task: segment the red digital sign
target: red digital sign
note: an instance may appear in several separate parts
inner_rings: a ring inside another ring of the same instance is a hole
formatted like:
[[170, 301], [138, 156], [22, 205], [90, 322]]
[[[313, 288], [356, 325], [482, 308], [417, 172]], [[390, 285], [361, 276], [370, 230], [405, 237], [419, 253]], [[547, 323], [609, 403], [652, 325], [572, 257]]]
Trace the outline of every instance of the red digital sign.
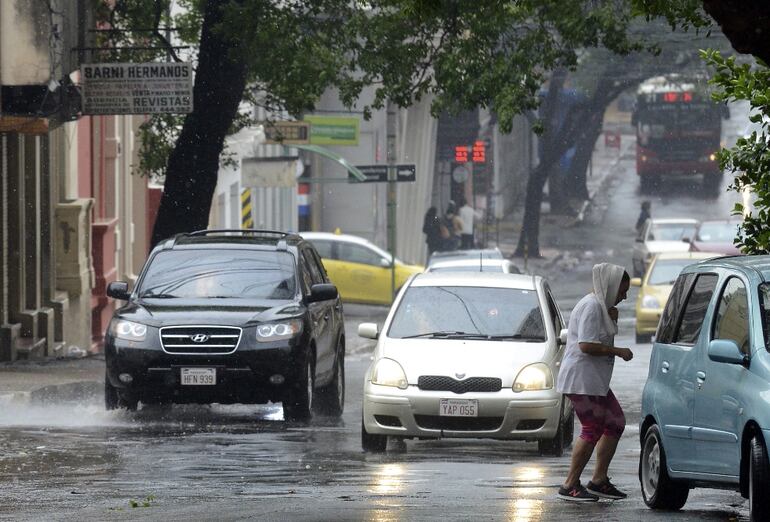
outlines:
[[486, 154], [485, 147], [485, 142], [478, 140], [473, 143], [472, 149], [472, 161], [475, 163], [485, 163], [486, 159], [485, 152]]
[[668, 103], [683, 102], [691, 102], [693, 99], [693, 92], [681, 92], [683, 93], [675, 92], [667, 92], [662, 94], [663, 101]]
[[463, 145], [459, 145], [454, 147], [454, 154], [455, 162], [460, 163], [467, 163], [468, 161], [469, 151], [467, 146]]

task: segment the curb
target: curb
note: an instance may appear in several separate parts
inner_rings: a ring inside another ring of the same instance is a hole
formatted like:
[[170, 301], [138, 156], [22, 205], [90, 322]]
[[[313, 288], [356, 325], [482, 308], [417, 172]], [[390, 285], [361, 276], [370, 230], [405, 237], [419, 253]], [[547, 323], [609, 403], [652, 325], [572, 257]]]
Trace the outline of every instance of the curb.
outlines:
[[629, 145], [625, 149], [620, 151], [617, 157], [609, 165], [606, 170], [608, 172], [597, 186], [593, 190], [589, 192], [589, 198], [583, 202], [574, 223], [570, 226], [577, 226], [583, 222], [586, 214], [593, 204], [596, 194], [606, 188], [606, 187], [615, 176], [614, 170], [630, 147]]

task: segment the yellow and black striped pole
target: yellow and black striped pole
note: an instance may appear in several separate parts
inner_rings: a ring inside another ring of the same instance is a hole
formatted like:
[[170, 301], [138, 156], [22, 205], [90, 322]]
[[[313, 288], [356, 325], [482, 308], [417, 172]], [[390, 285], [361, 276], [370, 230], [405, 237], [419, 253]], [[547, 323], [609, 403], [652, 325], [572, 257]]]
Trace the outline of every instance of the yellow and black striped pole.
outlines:
[[251, 189], [247, 188], [242, 190], [240, 198], [241, 200], [241, 229], [252, 229], [253, 227], [252, 207], [251, 196]]

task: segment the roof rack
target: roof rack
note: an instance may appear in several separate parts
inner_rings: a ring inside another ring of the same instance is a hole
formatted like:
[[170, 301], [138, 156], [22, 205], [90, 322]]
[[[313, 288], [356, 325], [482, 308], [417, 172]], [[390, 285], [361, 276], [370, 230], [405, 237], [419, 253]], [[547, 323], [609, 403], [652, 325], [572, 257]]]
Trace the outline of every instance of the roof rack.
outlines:
[[194, 237], [218, 234], [232, 234], [255, 235], [276, 235], [282, 238], [290, 236], [291, 234], [286, 232], [270, 230], [248, 229], [207, 229], [203, 230], [199, 230], [194, 232], [183, 234], [185, 236]]

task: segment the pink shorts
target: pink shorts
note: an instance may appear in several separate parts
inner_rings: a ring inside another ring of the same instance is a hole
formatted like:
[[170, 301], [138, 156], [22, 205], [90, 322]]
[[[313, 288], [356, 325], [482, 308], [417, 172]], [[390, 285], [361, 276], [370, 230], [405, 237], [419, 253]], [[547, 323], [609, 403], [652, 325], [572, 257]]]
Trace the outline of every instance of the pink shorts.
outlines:
[[580, 438], [595, 445], [603, 435], [619, 439], [625, 429], [625, 416], [613, 392], [609, 390], [606, 396], [597, 396], [577, 394], [567, 394], [574, 407], [575, 412], [582, 425]]

